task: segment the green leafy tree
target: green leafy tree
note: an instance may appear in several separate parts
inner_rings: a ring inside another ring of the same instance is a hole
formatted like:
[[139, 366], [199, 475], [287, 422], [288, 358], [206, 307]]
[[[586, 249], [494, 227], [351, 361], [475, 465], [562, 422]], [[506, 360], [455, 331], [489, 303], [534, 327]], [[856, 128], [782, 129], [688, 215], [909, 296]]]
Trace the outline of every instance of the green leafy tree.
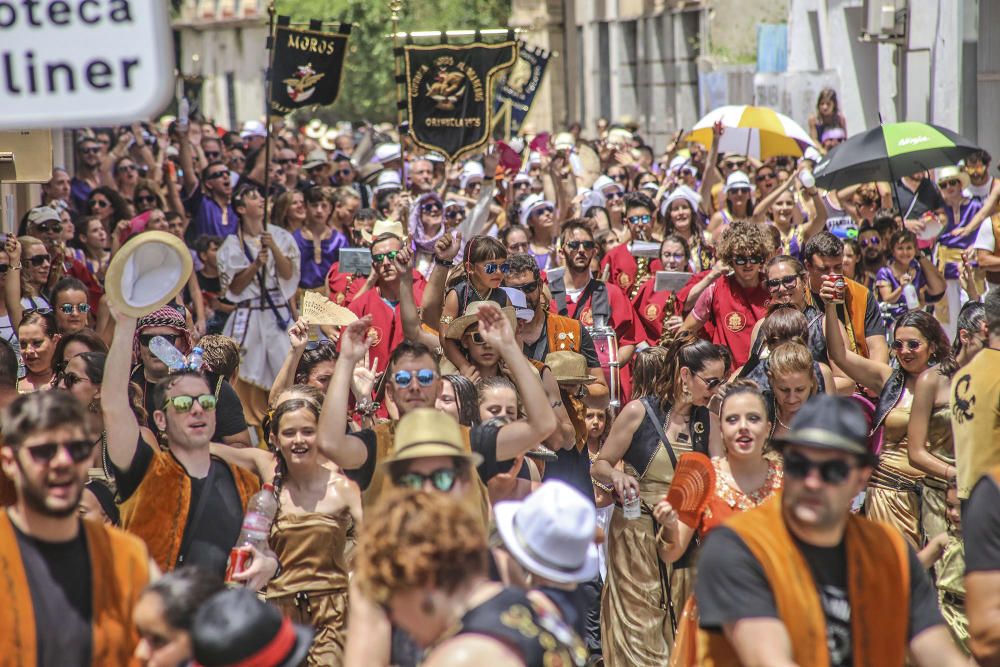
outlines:
[[[391, 15], [387, 0], [276, 0], [277, 14], [291, 16], [294, 22], [319, 19], [352, 23], [352, 29], [338, 101], [333, 106], [305, 114], [310, 117], [317, 116], [326, 120], [369, 120], [373, 122], [396, 120], [396, 102], [395, 93]], [[404, 0], [399, 25], [400, 31], [445, 30], [506, 27], [510, 13], [511, 0]], [[434, 40], [420, 39], [420, 44]]]

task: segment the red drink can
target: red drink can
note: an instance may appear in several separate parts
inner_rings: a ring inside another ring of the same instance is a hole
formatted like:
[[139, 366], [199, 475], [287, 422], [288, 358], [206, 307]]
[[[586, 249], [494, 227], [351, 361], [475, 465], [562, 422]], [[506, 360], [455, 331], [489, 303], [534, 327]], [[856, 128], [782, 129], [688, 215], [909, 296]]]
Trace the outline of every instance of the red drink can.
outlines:
[[227, 563], [227, 567], [225, 575], [225, 583], [229, 585], [240, 586], [241, 582], [234, 581], [232, 576], [242, 572], [246, 569], [252, 557], [251, 550], [234, 547], [231, 551]]

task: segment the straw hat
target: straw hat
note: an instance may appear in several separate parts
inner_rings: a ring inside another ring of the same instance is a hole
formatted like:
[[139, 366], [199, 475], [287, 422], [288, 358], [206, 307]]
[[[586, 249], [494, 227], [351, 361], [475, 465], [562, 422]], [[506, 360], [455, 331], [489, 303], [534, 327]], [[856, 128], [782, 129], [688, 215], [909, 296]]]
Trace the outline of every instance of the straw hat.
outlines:
[[150, 231], [134, 236], [115, 254], [106, 272], [105, 289], [111, 304], [120, 312], [128, 316], [137, 318], [159, 309], [178, 293], [188, 281], [192, 268], [192, 260], [190, 252], [180, 239], [166, 232]]
[[969, 187], [970, 183], [970, 178], [967, 173], [956, 166], [947, 166], [937, 170], [936, 177], [936, 183], [939, 185], [944, 182], [956, 179], [960, 180], [963, 190]]
[[[468, 304], [463, 315], [457, 318], [450, 323], [447, 330], [446, 338], [457, 340], [461, 338], [469, 327], [478, 322], [477, 312], [486, 305], [500, 306], [495, 301], [473, 301]], [[502, 313], [507, 317], [512, 329], [516, 328], [516, 317], [514, 308], [508, 306], [501, 308]]]
[[304, 130], [306, 136], [313, 139], [318, 139], [323, 136], [328, 128], [320, 119], [316, 119], [314, 118], [309, 121]]
[[552, 352], [546, 355], [545, 363], [551, 370], [557, 382], [568, 384], [589, 384], [596, 381], [595, 377], [589, 374], [586, 364], [586, 358], [581, 354], [567, 350]]
[[384, 219], [375, 221], [371, 233], [363, 231], [360, 233], [365, 242], [370, 243], [376, 238], [384, 234], [391, 234], [397, 236], [400, 240], [404, 239], [406, 235], [403, 226], [401, 222], [387, 219]]
[[422, 458], [445, 456], [468, 460], [472, 465], [477, 466], [483, 461], [481, 455], [466, 449], [463, 434], [457, 421], [449, 414], [430, 408], [419, 408], [408, 413], [397, 423], [393, 445], [389, 458], [384, 461], [382, 465]]
[[523, 501], [496, 503], [494, 513], [497, 529], [511, 555], [527, 570], [543, 578], [560, 583], [578, 583], [592, 580], [599, 570], [598, 549], [594, 539], [597, 525], [596, 510], [593, 503], [574, 488], [558, 479], [544, 483]]

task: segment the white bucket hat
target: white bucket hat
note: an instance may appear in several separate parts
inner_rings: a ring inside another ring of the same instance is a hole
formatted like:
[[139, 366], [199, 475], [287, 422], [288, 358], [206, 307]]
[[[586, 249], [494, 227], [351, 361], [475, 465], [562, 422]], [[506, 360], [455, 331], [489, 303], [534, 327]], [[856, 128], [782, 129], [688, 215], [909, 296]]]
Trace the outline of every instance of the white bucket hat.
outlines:
[[397, 190], [402, 188], [400, 174], [395, 171], [383, 171], [379, 173], [374, 190], [377, 193], [386, 190]]
[[468, 161], [463, 167], [460, 177], [460, 187], [464, 190], [474, 181], [481, 182], [485, 176], [484, 166], [480, 163], [475, 161]]
[[555, 480], [544, 483], [524, 500], [517, 502], [500, 502], [494, 508], [497, 529], [507, 549], [523, 568], [539, 576], [558, 583], [580, 583], [592, 580], [598, 573], [598, 549], [595, 542], [596, 512], [595, 505], [578, 491], [562, 481]]
[[520, 224], [524, 226], [528, 226], [528, 221], [533, 210], [543, 206], [549, 206], [554, 208], [555, 205], [552, 202], [545, 200], [543, 196], [538, 194], [533, 194], [524, 198], [520, 204]]
[[697, 212], [701, 205], [701, 196], [689, 187], [685, 185], [680, 185], [673, 190], [661, 203], [660, 211], [661, 215], [665, 215], [674, 201], [681, 200], [685, 200], [689, 202], [694, 212]]
[[384, 143], [377, 146], [374, 152], [374, 161], [381, 163], [384, 163], [399, 159], [401, 158], [401, 146], [397, 143]]

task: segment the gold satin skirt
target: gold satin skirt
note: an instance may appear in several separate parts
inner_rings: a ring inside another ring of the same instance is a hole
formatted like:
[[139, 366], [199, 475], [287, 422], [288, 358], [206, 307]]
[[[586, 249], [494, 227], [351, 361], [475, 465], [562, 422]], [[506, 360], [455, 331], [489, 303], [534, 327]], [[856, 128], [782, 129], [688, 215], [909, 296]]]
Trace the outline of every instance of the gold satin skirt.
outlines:
[[[615, 507], [608, 529], [607, 576], [601, 598], [601, 619], [602, 649], [606, 667], [662, 667], [668, 663], [673, 636], [666, 598], [668, 594], [661, 580], [652, 516], [645, 512], [636, 520], [625, 519], [621, 507]], [[678, 618], [683, 607], [676, 607]]]
[[922, 487], [921, 527], [925, 544], [948, 529], [948, 522], [946, 516], [947, 504], [945, 487], [937, 485], [944, 484], [934, 478], [926, 477]]
[[276, 598], [268, 598], [267, 602], [275, 606], [294, 623], [314, 627], [314, 638], [305, 663], [309, 667], [340, 667], [343, 663], [344, 648], [346, 640], [348, 597], [347, 590], [337, 590], [328, 592], [291, 594]]

